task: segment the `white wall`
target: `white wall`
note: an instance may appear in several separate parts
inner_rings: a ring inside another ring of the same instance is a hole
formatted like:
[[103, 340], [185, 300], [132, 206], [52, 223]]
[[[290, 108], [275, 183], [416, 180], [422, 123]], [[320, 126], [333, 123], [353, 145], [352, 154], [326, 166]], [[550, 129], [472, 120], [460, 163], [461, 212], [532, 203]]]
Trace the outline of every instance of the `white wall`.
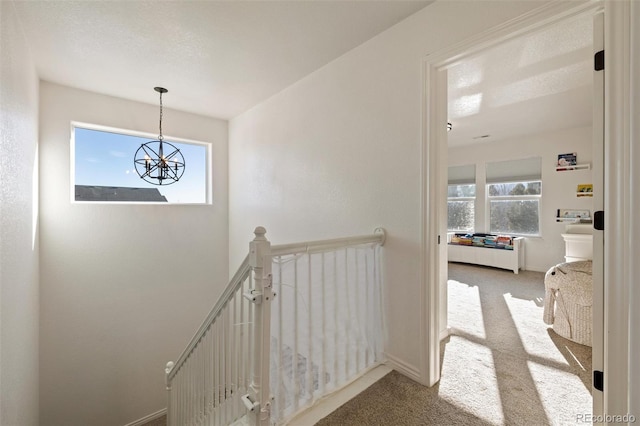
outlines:
[[164, 368], [167, 361], [176, 360], [228, 282], [227, 122], [180, 112], [165, 108], [163, 126], [165, 135], [209, 142], [212, 148], [213, 168], [213, 205], [114, 205], [70, 203], [70, 124], [72, 120], [136, 131], [155, 132], [158, 118], [158, 105], [137, 103], [42, 82], [40, 89], [41, 233], [41, 333], [40, 393], [42, 425], [115, 425], [128, 423], [166, 407]]
[[388, 356], [413, 377], [420, 375], [421, 358], [424, 354], [419, 342], [421, 291], [420, 283], [421, 257], [421, 130], [423, 82], [422, 67], [425, 55], [442, 49], [525, 12], [540, 4], [529, 2], [473, 2], [456, 1], [434, 3], [230, 122], [230, 265], [236, 268], [246, 252], [247, 242], [255, 225], [264, 225], [268, 231], [267, 237], [276, 243], [370, 233], [377, 226], [384, 226], [389, 234], [385, 250], [386, 309], [389, 321]]
[[0, 6], [0, 233], [0, 423], [4, 426], [34, 426], [38, 424], [38, 311], [39, 307], [38, 264], [38, 239], [36, 225], [38, 205], [37, 201], [38, 81], [34, 65], [11, 3], [2, 1]]
[[539, 156], [542, 160], [542, 191], [540, 225], [540, 237], [527, 237], [525, 241], [525, 265], [524, 269], [545, 272], [552, 266], [564, 261], [565, 249], [564, 241], [560, 234], [565, 232], [565, 224], [554, 221], [558, 209], [585, 209], [593, 212], [592, 198], [576, 196], [577, 184], [593, 183], [591, 170], [555, 171], [558, 154], [576, 152], [580, 163], [592, 163], [592, 131], [590, 126], [546, 134], [542, 134], [516, 140], [510, 140], [491, 143], [482, 143], [449, 149], [449, 165], [453, 166], [458, 165], [475, 164], [478, 189], [476, 204], [476, 232], [489, 232], [487, 212], [484, 194], [485, 167], [487, 162], [523, 159]]

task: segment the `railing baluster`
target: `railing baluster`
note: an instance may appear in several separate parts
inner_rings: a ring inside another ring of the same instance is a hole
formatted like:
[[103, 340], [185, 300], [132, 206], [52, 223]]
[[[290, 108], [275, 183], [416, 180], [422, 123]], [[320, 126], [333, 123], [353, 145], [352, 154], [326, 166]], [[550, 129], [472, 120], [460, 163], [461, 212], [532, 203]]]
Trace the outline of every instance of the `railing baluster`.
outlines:
[[230, 311], [226, 311], [225, 342], [225, 353], [226, 351], [225, 360], [226, 358], [225, 367], [225, 403], [224, 401], [225, 422], [228, 424], [233, 421], [232, 412], [232, 385], [231, 387], [232, 379], [231, 368], [234, 361], [231, 357], [232, 357], [230, 343], [231, 345], [231, 320]]
[[224, 401], [224, 361], [224, 320], [222, 314], [218, 321], [218, 346], [217, 350], [218, 356], [217, 370], [216, 372], [218, 379], [217, 391], [218, 393], [216, 403], [217, 401], [217, 420], [220, 425], [224, 424], [222, 405]]
[[200, 351], [195, 349], [194, 348], [193, 355], [193, 376], [194, 398], [194, 403], [193, 424], [198, 426], [200, 415], [200, 386], [199, 382], [200, 378], [198, 373], [198, 369], [200, 362]]
[[197, 350], [198, 356], [198, 372], [201, 374], [197, 374], [198, 382], [198, 424], [202, 425], [205, 417], [204, 406], [205, 408], [205, 391], [204, 376], [202, 372], [204, 368], [206, 357], [205, 359], [206, 354], [202, 349], [202, 339], [199, 343]]
[[374, 264], [376, 269], [376, 282], [378, 290], [376, 293], [377, 300], [376, 304], [380, 313], [378, 316], [378, 324], [377, 331], [380, 331], [376, 335], [377, 339], [376, 352], [376, 356], [382, 353], [383, 349], [382, 345], [384, 341], [382, 337], [384, 334], [384, 319], [382, 316], [384, 313], [384, 308], [382, 305], [382, 273], [380, 269], [380, 258], [379, 256], [380, 246], [376, 246], [376, 250], [374, 253], [376, 260]]
[[207, 330], [198, 344], [198, 350], [200, 353], [200, 411], [200, 424], [204, 426], [207, 416], [207, 373], [207, 360], [209, 353], [207, 349], [207, 339], [209, 336], [209, 330]]
[[187, 415], [188, 387], [188, 371], [186, 362], [182, 369], [181, 382], [180, 386], [181, 390], [181, 406], [179, 422], [176, 424], [182, 425], [186, 424]]
[[355, 293], [354, 303], [355, 305], [356, 325], [355, 329], [357, 346], [356, 344], [355, 363], [355, 370], [356, 372], [360, 371], [360, 355], [362, 347], [362, 332], [361, 325], [360, 309], [359, 309], [361, 301], [359, 291], [360, 284], [359, 277], [359, 253], [358, 248], [354, 248], [353, 250], [355, 261], [354, 291]]
[[[238, 373], [238, 383], [239, 391], [238, 395], [239, 397], [246, 392], [245, 383], [245, 373], [244, 368], [245, 364], [244, 359], [246, 348], [244, 344], [246, 332], [245, 327], [247, 322], [245, 304], [246, 299], [239, 295], [238, 304], [238, 340], [236, 344], [239, 358]], [[241, 290], [241, 294], [245, 293], [246, 279]]]
[[235, 295], [230, 302], [231, 309], [230, 332], [230, 358], [231, 362], [230, 367], [230, 377], [231, 399], [231, 415], [234, 420], [238, 418], [237, 395], [238, 397], [237, 374], [237, 368], [239, 361], [237, 357], [236, 342], [236, 300]]
[[277, 417], [282, 419], [284, 412], [284, 406], [285, 402], [284, 395], [284, 384], [283, 349], [283, 313], [284, 297], [282, 281], [282, 256], [278, 256], [278, 290], [279, 300], [277, 301], [278, 309], [278, 334], [277, 349], [278, 381], [277, 379], [278, 387], [277, 404], [278, 410]]
[[231, 357], [231, 336], [230, 329], [231, 325], [230, 308], [225, 311], [225, 350], [226, 354], [225, 373], [225, 404], [224, 408], [225, 414], [225, 422], [228, 424], [232, 420], [231, 415], [232, 400], [231, 395], [232, 388], [231, 387], [232, 380], [231, 379], [231, 367], [233, 360]]
[[185, 425], [188, 425], [190, 413], [191, 399], [190, 400], [191, 394], [191, 388], [190, 390], [191, 382], [191, 374], [190, 361], [188, 357], [185, 363], [185, 378], [184, 389], [185, 393], [184, 396], [185, 400], [184, 415], [183, 421]]
[[217, 373], [219, 378], [218, 389], [218, 408], [219, 424], [225, 424], [224, 413], [224, 397], [225, 387], [224, 372], [225, 362], [224, 339], [224, 314], [222, 313], [218, 319], [219, 327], [219, 337], [218, 335], [219, 345], [218, 350], [219, 356], [218, 371]]
[[199, 351], [194, 350], [192, 357], [192, 373], [193, 403], [193, 408], [192, 419], [191, 424], [196, 425], [198, 424], [199, 414], [199, 377], [198, 373], [199, 355]]
[[216, 375], [215, 368], [217, 356], [217, 325], [214, 323], [211, 328], [211, 334], [208, 345], [211, 352], [208, 360], [209, 376], [210, 380], [209, 389], [209, 395], [210, 399], [209, 404], [209, 425], [215, 425], [215, 413], [216, 407], [215, 392], [217, 383], [216, 382]]
[[351, 337], [350, 311], [349, 288], [348, 248], [344, 248], [345, 262], [345, 266], [344, 264], [345, 272], [345, 289], [346, 311], [346, 316], [345, 327], [346, 331], [345, 346], [345, 363], [344, 367], [345, 377], [345, 381], [349, 376], [349, 341]]
[[[255, 354], [254, 339], [255, 330], [254, 321], [254, 316], [253, 305], [249, 304], [247, 307], [247, 311], [249, 314], [249, 325], [247, 325], [247, 357], [251, 354]], [[247, 359], [247, 384], [251, 387], [251, 359]], [[253, 274], [249, 274], [249, 282], [252, 283], [253, 281]], [[253, 288], [253, 284], [249, 284], [249, 288]]]
[[308, 300], [308, 351], [306, 372], [307, 374], [307, 390], [310, 400], [312, 400], [314, 392], [313, 387], [313, 335], [313, 302], [314, 296], [312, 292], [312, 254], [307, 254], [308, 262], [308, 286], [307, 284], [308, 294], [307, 298]]
[[220, 339], [219, 341], [220, 334], [219, 330], [220, 326], [219, 320], [214, 323], [215, 330], [214, 355], [213, 371], [214, 383], [213, 390], [214, 402], [213, 406], [214, 406], [213, 416], [214, 420], [214, 424], [218, 425], [220, 424], [219, 413], [219, 400], [220, 378], [219, 372], [220, 354]]
[[338, 338], [340, 330], [338, 323], [339, 300], [338, 295], [339, 290], [338, 281], [338, 275], [337, 266], [338, 262], [337, 251], [334, 251], [334, 275], [333, 279], [334, 295], [334, 386], [337, 386], [339, 382], [338, 377], [339, 353], [338, 342]]
[[171, 419], [168, 423], [168, 426], [172, 426], [178, 424], [178, 419], [180, 418], [181, 408], [181, 396], [182, 388], [181, 384], [182, 378], [182, 374], [175, 376], [175, 377], [171, 384], [171, 392], [170, 401], [175, 403], [175, 405], [171, 406], [168, 410], [171, 415]]
[[210, 339], [213, 333], [213, 332], [210, 326], [201, 344], [202, 352], [204, 353], [203, 366], [203, 411], [204, 415], [203, 424], [207, 425], [210, 411], [210, 402], [211, 398], [210, 393], [211, 386], [210, 365], [210, 361], [212, 354]]
[[185, 424], [186, 415], [187, 409], [187, 386], [188, 372], [187, 367], [186, 362], [182, 365], [181, 372], [180, 394], [181, 396], [181, 406], [179, 424]]
[[365, 358], [365, 367], [369, 367], [369, 356], [371, 343], [370, 336], [372, 320], [371, 315], [371, 309], [372, 305], [369, 300], [371, 294], [373, 289], [373, 285], [369, 280], [369, 253], [367, 250], [364, 257], [365, 265], [365, 275], [364, 282], [365, 300], [364, 307], [365, 311], [364, 320], [365, 328], [364, 326], [365, 338], [365, 342], [370, 343], [366, 345], [364, 354]]
[[[298, 371], [298, 327], [294, 327], [294, 342], [292, 356], [292, 373], [294, 389], [294, 395], [299, 395], [300, 389], [300, 381]], [[294, 265], [294, 301], [293, 320], [293, 324], [299, 324], [298, 315], [298, 301], [299, 297], [298, 284], [298, 262], [299, 258], [295, 256]], [[294, 396], [294, 411], [298, 411], [299, 403], [298, 398]]]
[[[240, 332], [240, 336], [238, 344], [238, 348], [241, 359], [239, 370], [239, 381], [241, 388], [239, 395], [243, 394], [247, 391], [246, 386], [246, 372], [245, 367], [247, 363], [245, 361], [246, 354], [245, 349], [245, 341], [247, 332], [246, 325], [248, 321], [248, 314], [245, 306], [246, 300], [242, 296], [239, 301], [240, 305], [240, 323], [239, 328]], [[243, 294], [247, 291], [246, 282], [246, 278], [241, 286], [241, 294]]]
[[326, 373], [326, 365], [327, 361], [326, 358], [327, 346], [324, 339], [326, 335], [326, 323], [325, 319], [326, 309], [326, 293], [325, 270], [325, 254], [323, 251], [321, 255], [321, 313], [322, 335], [321, 340], [323, 341], [322, 348], [321, 364], [318, 375], [319, 385], [319, 390], [320, 388], [323, 395], [326, 391], [325, 377]]
[[186, 420], [188, 425], [193, 425], [193, 407], [194, 403], [193, 382], [193, 370], [192, 366], [193, 362], [193, 358], [191, 354], [187, 360], [187, 366], [188, 372], [187, 376], [188, 378], [188, 389], [187, 393], [188, 403], [188, 408]]
[[172, 418], [168, 425], [171, 426], [178, 424], [178, 419], [181, 419], [181, 415], [182, 391], [182, 374], [177, 375], [172, 383], [171, 398], [176, 400], [175, 407], [171, 407], [170, 411]]
[[191, 400], [190, 401], [191, 391], [190, 387], [191, 379], [191, 375], [190, 360], [188, 357], [185, 362], [185, 366], [184, 367], [185, 371], [184, 396], [184, 414], [183, 421], [185, 425], [188, 425], [189, 418], [190, 414], [190, 410]]
[[191, 381], [190, 387], [191, 389], [191, 397], [192, 405], [191, 403], [190, 425], [197, 425], [198, 405], [197, 382], [197, 363], [196, 354], [192, 352], [190, 359]]
[[172, 388], [171, 393], [171, 397], [176, 403], [175, 410], [170, 410], [171, 414], [171, 421], [169, 424], [170, 426], [178, 424], [178, 419], [182, 417], [179, 416], [182, 414], [182, 375], [176, 376], [177, 380], [176, 381], [176, 391], [174, 394]]

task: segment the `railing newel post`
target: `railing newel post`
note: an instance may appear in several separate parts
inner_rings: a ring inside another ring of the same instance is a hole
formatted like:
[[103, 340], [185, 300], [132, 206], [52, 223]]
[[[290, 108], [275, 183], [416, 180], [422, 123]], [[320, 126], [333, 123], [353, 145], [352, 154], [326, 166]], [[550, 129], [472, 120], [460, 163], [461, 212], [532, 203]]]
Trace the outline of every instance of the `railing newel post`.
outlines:
[[165, 365], [165, 381], [167, 393], [167, 408], [166, 417], [168, 426], [171, 426], [172, 422], [171, 415], [171, 382], [170, 375], [174, 367], [174, 362], [170, 361]]
[[250, 410], [254, 426], [270, 426], [270, 412], [271, 406], [270, 383], [270, 341], [271, 303], [273, 298], [272, 283], [272, 273], [271, 245], [265, 236], [266, 232], [265, 228], [259, 226], [254, 229], [255, 239], [250, 243], [249, 258], [249, 264], [253, 272], [254, 287], [248, 297], [254, 304], [254, 347], [255, 353], [251, 354], [252, 358], [251, 393], [244, 398], [245, 404]]

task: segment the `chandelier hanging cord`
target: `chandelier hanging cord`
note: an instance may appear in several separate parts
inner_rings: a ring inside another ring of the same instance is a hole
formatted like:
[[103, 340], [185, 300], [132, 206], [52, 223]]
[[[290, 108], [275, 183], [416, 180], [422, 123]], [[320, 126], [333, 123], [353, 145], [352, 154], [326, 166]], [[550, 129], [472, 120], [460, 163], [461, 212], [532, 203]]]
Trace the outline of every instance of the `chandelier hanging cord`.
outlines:
[[163, 93], [167, 93], [168, 91], [167, 89], [160, 87], [155, 87], [154, 90], [158, 92], [159, 92], [160, 96], [159, 103], [160, 107], [159, 124], [159, 135], [158, 140], [161, 141], [163, 140], [162, 130], [163, 108], [162, 97]]

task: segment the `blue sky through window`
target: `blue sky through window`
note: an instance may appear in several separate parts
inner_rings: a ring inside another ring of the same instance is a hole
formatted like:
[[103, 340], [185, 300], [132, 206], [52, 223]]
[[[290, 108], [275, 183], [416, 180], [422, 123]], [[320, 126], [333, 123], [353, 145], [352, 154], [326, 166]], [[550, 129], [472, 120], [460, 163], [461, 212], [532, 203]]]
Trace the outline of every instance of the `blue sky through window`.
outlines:
[[136, 172], [133, 159], [136, 151], [142, 143], [155, 139], [77, 127], [75, 127], [75, 185], [110, 186], [137, 188], [157, 188], [167, 199], [169, 203], [207, 203], [207, 197], [206, 173], [207, 167], [207, 151], [204, 145], [176, 142], [165, 137], [165, 141], [172, 143], [181, 151], [185, 160], [185, 172], [180, 180], [170, 185], [153, 185], [140, 178]]

